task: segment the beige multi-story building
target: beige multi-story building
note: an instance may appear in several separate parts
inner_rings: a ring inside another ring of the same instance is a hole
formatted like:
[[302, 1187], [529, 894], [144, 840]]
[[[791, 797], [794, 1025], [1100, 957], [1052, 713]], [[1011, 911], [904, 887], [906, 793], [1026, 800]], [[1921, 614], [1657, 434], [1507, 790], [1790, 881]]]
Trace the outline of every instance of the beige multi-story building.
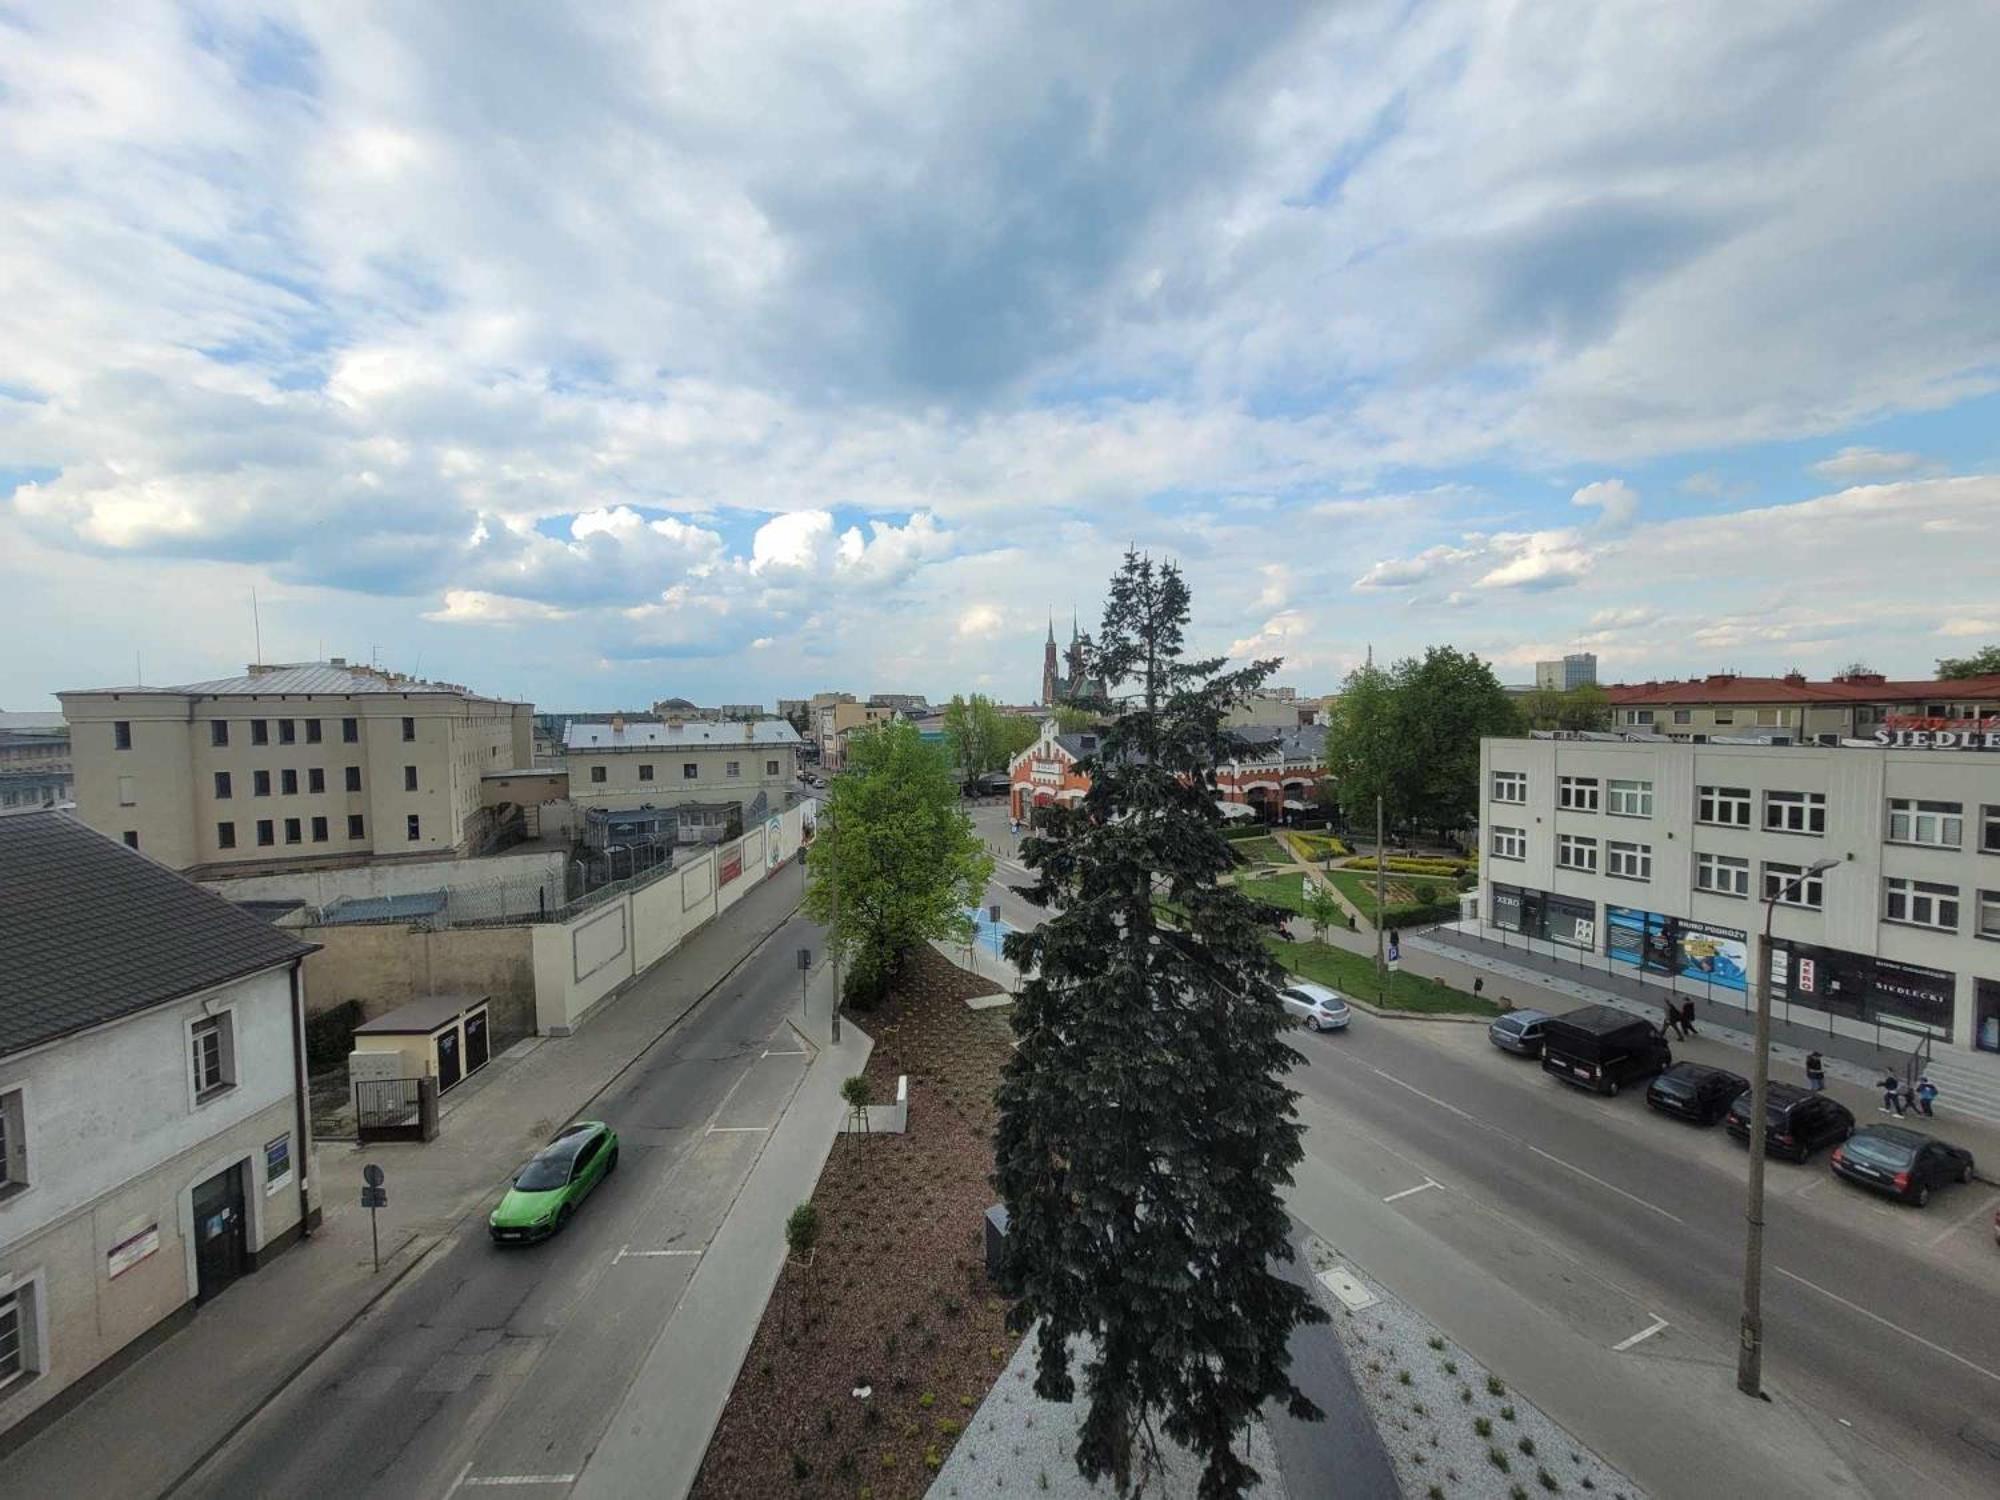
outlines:
[[857, 730], [896, 718], [900, 711], [892, 705], [860, 702], [844, 699], [819, 706], [814, 721], [822, 768], [835, 772], [843, 767], [848, 738]]
[[[1905, 1050], [1924, 1040], [2000, 1097], [2000, 720], [1955, 729], [1879, 730], [1879, 741], [1834, 746], [1672, 742], [1653, 737], [1567, 736], [1481, 741], [1481, 922], [1485, 930], [1640, 971], [1725, 1003], [1748, 1005], [1762, 961], [1769, 964], [1780, 1017]], [[1784, 895], [1772, 910], [1772, 952], [1759, 956], [1765, 900]], [[1794, 879], [1822, 858], [1838, 863], [1792, 889]]]
[[630, 723], [616, 717], [607, 723], [572, 723], [567, 729], [566, 754], [570, 799], [577, 807], [628, 810], [644, 807], [670, 808], [692, 803], [716, 805], [734, 800], [749, 818], [761, 797], [766, 811], [780, 811], [798, 784], [800, 739], [794, 727], [780, 718], [741, 723], [678, 720], [661, 723]]
[[239, 677], [168, 687], [113, 688], [59, 693], [71, 730], [77, 814], [90, 825], [174, 868], [203, 877], [309, 867], [311, 863], [477, 853], [492, 839], [497, 815], [482, 804], [482, 775], [532, 765], [532, 705], [484, 697], [460, 686], [422, 681], [333, 658], [329, 662], [250, 667]]
[[1892, 681], [1878, 674], [1858, 674], [1815, 682], [1796, 672], [1780, 677], [1749, 677], [1725, 672], [1688, 680], [1614, 685], [1607, 689], [1615, 726], [1697, 743], [1761, 730], [1773, 739], [1828, 744], [1871, 737], [1889, 718], [1972, 719], [2000, 712], [2000, 675], [1963, 679]]

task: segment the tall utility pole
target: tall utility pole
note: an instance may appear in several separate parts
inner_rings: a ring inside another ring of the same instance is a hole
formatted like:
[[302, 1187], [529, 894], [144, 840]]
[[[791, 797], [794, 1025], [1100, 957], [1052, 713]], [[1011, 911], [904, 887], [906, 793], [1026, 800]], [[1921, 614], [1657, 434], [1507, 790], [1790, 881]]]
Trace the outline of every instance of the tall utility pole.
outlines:
[[1839, 860], [1821, 859], [1769, 895], [1764, 902], [1766, 914], [1759, 954], [1751, 1098], [1746, 1207], [1746, 1248], [1739, 1343], [1737, 1385], [1744, 1394], [1762, 1399], [1761, 1380], [1762, 1348], [1761, 1285], [1765, 1191], [1765, 1174], [1771, 997], [1771, 937], [1775, 906], [1807, 882], [1838, 866]]
[[1375, 915], [1376, 967], [1379, 1001], [1386, 988], [1386, 961], [1384, 944], [1386, 901], [1384, 809], [1384, 795], [1378, 790], [1376, 801], [1376, 822], [1377, 844], [1376, 867], [1376, 893], [1377, 907]]

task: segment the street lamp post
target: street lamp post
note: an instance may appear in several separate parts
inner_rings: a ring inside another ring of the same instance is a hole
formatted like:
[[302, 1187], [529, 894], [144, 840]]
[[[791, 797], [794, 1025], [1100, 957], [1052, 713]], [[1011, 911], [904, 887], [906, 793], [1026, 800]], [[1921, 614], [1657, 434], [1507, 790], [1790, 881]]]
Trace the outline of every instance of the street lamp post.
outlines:
[[1837, 866], [1839, 860], [1822, 859], [1774, 891], [1765, 900], [1765, 919], [1759, 953], [1749, 1137], [1746, 1212], [1746, 1245], [1738, 1358], [1737, 1385], [1744, 1394], [1760, 1398], [1763, 1344], [1761, 1302], [1766, 1141], [1771, 1001], [1771, 934], [1776, 905], [1809, 880], [1816, 879]]

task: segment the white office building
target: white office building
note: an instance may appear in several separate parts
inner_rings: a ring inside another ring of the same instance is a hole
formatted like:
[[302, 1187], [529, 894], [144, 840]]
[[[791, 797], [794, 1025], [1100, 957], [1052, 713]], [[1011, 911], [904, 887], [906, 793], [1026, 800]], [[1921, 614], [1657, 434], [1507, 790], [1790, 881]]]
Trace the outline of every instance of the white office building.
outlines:
[[1773, 911], [1771, 973], [1777, 1014], [1899, 1050], [1921, 1045], [2000, 1084], [2000, 731], [1998, 724], [1883, 735], [1884, 741], [1822, 746], [1545, 736], [1482, 740], [1480, 926], [1485, 935], [1603, 961], [1731, 1003], [1750, 1003], [1765, 901], [1817, 860], [1839, 860], [1838, 866], [1804, 883]]

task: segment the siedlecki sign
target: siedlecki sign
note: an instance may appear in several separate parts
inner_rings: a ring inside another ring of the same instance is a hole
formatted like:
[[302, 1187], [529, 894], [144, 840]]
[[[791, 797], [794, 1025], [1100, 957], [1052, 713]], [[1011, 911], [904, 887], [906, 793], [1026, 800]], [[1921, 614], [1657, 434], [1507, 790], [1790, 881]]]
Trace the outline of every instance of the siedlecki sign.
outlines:
[[2000, 751], [2000, 716], [1958, 719], [1904, 715], [1888, 715], [1874, 737], [1878, 745], [1895, 748], [1910, 748]]

